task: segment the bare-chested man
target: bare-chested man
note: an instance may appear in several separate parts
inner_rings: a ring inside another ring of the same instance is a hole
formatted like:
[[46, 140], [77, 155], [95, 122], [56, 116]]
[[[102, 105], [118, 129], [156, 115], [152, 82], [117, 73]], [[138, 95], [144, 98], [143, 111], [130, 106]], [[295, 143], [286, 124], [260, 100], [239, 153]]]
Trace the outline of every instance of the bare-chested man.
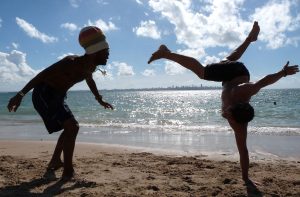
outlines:
[[[7, 107], [9, 111], [16, 111], [21, 103], [23, 97], [33, 88], [32, 99], [33, 105], [42, 118], [47, 129], [50, 134], [58, 131], [63, 130], [58, 140], [51, 160], [48, 165], [48, 170], [55, 170], [61, 167], [64, 167], [62, 178], [65, 179], [69, 179], [74, 176], [73, 159], [73, 155], [77, 134], [79, 130], [79, 125], [65, 101], [67, 91], [75, 84], [84, 80], [85, 80], [88, 86], [98, 102], [101, 105], [105, 108], [113, 109], [112, 105], [102, 100], [102, 97], [99, 93], [92, 75], [95, 71], [98, 65], [106, 65], [109, 54], [109, 46], [103, 33], [98, 27], [90, 26], [82, 29], [79, 35], [79, 43], [85, 50], [85, 54], [82, 56], [68, 56], [50, 66], [41, 72], [26, 84], [24, 88], [13, 97], [10, 100]], [[64, 164], [61, 159], [62, 151]]]
[[264, 87], [274, 83], [283, 77], [294, 74], [299, 71], [298, 65], [289, 66], [289, 62], [279, 71], [273, 74], [268, 75], [256, 82], [250, 82], [250, 75], [243, 63], [237, 61], [242, 55], [250, 44], [252, 42], [256, 41], [260, 30], [258, 23], [254, 22], [252, 29], [245, 41], [224, 60], [219, 63], [211, 64], [205, 67], [199, 63], [196, 59], [171, 52], [165, 45], [161, 45], [159, 49], [154, 53], [152, 55], [148, 63], [163, 58], [176, 62], [182, 66], [192, 71], [201, 79], [222, 82], [223, 88], [221, 97], [222, 103], [222, 116], [227, 119], [228, 122], [234, 131], [238, 150], [240, 155], [240, 161], [242, 172], [242, 177], [246, 184], [255, 185], [255, 183], [250, 180], [248, 175], [249, 165], [249, 158], [246, 140], [247, 138], [247, 129], [248, 123], [254, 118], [254, 110], [249, 103], [252, 96], [258, 93], [259, 90]]

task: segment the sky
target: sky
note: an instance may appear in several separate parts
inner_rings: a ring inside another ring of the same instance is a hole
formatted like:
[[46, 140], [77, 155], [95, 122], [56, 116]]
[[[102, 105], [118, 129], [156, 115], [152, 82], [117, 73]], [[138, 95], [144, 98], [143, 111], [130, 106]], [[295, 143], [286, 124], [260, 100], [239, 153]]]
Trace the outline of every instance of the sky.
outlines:
[[[268, 74], [278, 72], [289, 60], [291, 65], [300, 64], [300, 0], [171, 0], [37, 0], [0, 0], [0, 92], [18, 91], [24, 87], [26, 83], [38, 73], [67, 55], [84, 55], [84, 49], [78, 44], [78, 35], [81, 28], [90, 25], [98, 26], [105, 34], [110, 47], [110, 54], [108, 62], [105, 68], [107, 75], [103, 76], [98, 70], [93, 76], [99, 89], [116, 89], [162, 87], [177, 86], [220, 86], [220, 83], [201, 80], [195, 74], [173, 62], [162, 60], [155, 61], [150, 66], [147, 62], [152, 53], [162, 44], [166, 45], [174, 52], [194, 57], [204, 65], [222, 60], [244, 40], [251, 29], [253, 21], [258, 21], [261, 29], [257, 42], [251, 44], [241, 59], [250, 71], [252, 81], [256, 81]], [[284, 78], [269, 88], [300, 88], [300, 74]], [[84, 81], [73, 86], [71, 90], [84, 90], [89, 89]]]

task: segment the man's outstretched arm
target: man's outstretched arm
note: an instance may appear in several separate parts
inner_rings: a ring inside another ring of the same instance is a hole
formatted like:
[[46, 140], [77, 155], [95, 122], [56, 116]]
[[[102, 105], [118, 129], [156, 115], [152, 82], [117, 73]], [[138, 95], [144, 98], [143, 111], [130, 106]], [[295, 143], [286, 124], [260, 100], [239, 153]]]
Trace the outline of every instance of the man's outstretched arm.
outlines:
[[250, 44], [252, 42], [256, 41], [260, 30], [260, 28], [257, 21], [255, 21], [253, 25], [252, 29], [249, 34], [248, 36], [243, 43], [230, 54], [226, 59], [232, 61], [237, 61], [243, 54], [246, 50]]
[[269, 85], [273, 84], [283, 77], [296, 74], [298, 71], [299, 73], [299, 66], [297, 65], [289, 66], [289, 62], [287, 62], [283, 69], [276, 73], [267, 75], [258, 81], [253, 84], [249, 84], [249, 86], [247, 89], [247, 91], [251, 96], [256, 94], [260, 89]]

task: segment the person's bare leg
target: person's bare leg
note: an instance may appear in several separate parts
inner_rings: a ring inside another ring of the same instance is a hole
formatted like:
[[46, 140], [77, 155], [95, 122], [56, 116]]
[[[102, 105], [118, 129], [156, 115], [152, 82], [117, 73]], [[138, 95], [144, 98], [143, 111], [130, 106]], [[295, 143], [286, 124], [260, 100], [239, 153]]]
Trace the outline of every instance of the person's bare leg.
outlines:
[[65, 132], [62, 132], [57, 142], [52, 158], [50, 161], [48, 165], [47, 170], [56, 170], [60, 168], [61, 167], [63, 167], [63, 162], [61, 160], [61, 154], [63, 150], [64, 133]]
[[63, 179], [71, 179], [74, 175], [73, 160], [73, 156], [75, 145], [76, 138], [79, 130], [79, 126], [77, 121], [73, 118], [66, 121], [65, 121], [64, 125], [64, 129], [63, 133], [64, 137], [63, 144], [64, 166], [64, 170], [62, 176]]
[[256, 20], [253, 24], [253, 26], [248, 36], [243, 43], [234, 50], [226, 59], [232, 61], [237, 61], [244, 53], [250, 44], [252, 42], [256, 41], [259, 33], [260, 32], [260, 28], [257, 21]]
[[148, 62], [149, 64], [154, 61], [162, 58], [167, 59], [173, 61], [190, 70], [194, 72], [199, 78], [203, 79], [204, 77], [204, 66], [199, 63], [196, 59], [191, 57], [178, 54], [171, 52], [165, 45], [161, 45], [158, 50], [154, 52]]

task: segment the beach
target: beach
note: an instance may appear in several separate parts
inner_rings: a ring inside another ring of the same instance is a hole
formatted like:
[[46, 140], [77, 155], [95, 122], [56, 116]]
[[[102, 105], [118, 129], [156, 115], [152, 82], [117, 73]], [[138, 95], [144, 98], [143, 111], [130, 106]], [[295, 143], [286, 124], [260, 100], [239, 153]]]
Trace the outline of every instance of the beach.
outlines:
[[274, 159], [270, 160], [251, 160], [249, 175], [260, 184], [257, 189], [245, 186], [241, 178], [240, 164], [236, 158], [223, 156], [216, 157], [202, 154], [195, 155], [141, 148], [105, 144], [85, 143], [76, 143], [74, 161], [76, 173], [76, 179], [66, 182], [60, 180], [62, 168], [53, 173], [45, 173], [45, 169], [54, 149], [55, 141], [2, 140], [0, 144], [0, 196], [300, 196], [300, 161]]
[[255, 118], [249, 125], [248, 129], [247, 146], [249, 151], [250, 163], [249, 175], [253, 180], [260, 183], [257, 188], [245, 186], [242, 180], [238, 152], [233, 131], [225, 120], [220, 116], [220, 90], [190, 91], [103, 91], [104, 96], [115, 106], [115, 110], [106, 110], [97, 104], [89, 91], [72, 91], [68, 94], [67, 103], [81, 126], [77, 137], [74, 158], [74, 163], [76, 175], [74, 180], [67, 182], [60, 180], [62, 169], [46, 174], [46, 167], [51, 157], [57, 140], [61, 132], [54, 133], [49, 135], [41, 119], [33, 107], [30, 95], [25, 97], [17, 113], [9, 113], [6, 108], [6, 103], [14, 93], [0, 93], [0, 109], [0, 196], [83, 196], [121, 196], [190, 197], [211, 196], [300, 196], [300, 125], [299, 121], [300, 109], [300, 89], [290, 90], [263, 90], [253, 100], [252, 104], [256, 110]]

